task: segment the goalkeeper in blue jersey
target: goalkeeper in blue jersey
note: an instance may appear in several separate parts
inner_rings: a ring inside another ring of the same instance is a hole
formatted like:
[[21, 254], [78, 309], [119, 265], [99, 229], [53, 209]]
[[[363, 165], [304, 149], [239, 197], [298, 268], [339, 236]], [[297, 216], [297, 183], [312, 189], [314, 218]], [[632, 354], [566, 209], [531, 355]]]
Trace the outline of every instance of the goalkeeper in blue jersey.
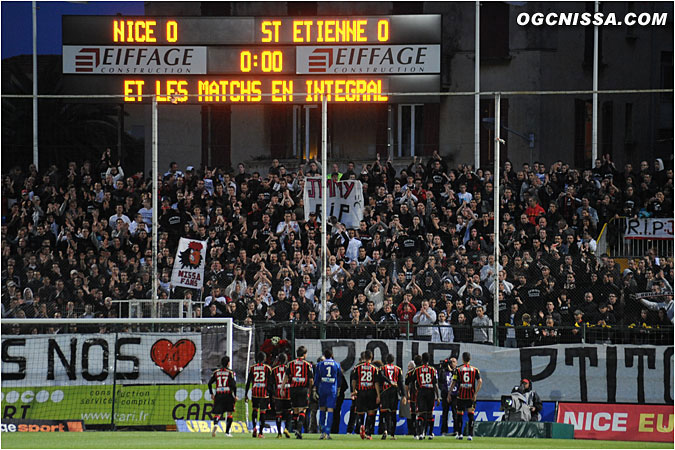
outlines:
[[317, 364], [314, 374], [314, 386], [318, 393], [319, 399], [319, 427], [321, 431], [320, 439], [331, 439], [330, 434], [331, 427], [333, 420], [333, 413], [337, 400], [341, 371], [340, 364], [335, 361], [331, 350], [325, 350], [323, 355], [325, 359]]

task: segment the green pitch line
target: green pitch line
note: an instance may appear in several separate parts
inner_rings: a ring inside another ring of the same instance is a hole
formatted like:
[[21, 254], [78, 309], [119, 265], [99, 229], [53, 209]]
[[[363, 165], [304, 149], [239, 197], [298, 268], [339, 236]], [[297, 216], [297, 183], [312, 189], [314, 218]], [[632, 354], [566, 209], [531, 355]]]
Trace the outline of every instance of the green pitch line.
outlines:
[[367, 449], [416, 448], [442, 449], [455, 448], [521, 448], [525, 449], [558, 448], [612, 448], [616, 449], [631, 448], [673, 448], [673, 443], [657, 443], [579, 440], [496, 438], [478, 437], [471, 442], [458, 441], [451, 437], [437, 437], [433, 440], [417, 441], [408, 436], [402, 436], [397, 440], [381, 440], [378, 435], [371, 441], [363, 441], [356, 435], [335, 435], [331, 441], [319, 441], [319, 436], [307, 434], [302, 440], [290, 439], [277, 439], [273, 436], [266, 435], [265, 439], [254, 439], [248, 435], [236, 435], [230, 438], [220, 435], [214, 438], [207, 433], [153, 432], [86, 432], [82, 433], [2, 433], [1, 448], [52, 448], [65, 449], [88, 448], [128, 448], [193, 449], [253, 448], [260, 449], [312, 449], [321, 448], [344, 449], [363, 448]]

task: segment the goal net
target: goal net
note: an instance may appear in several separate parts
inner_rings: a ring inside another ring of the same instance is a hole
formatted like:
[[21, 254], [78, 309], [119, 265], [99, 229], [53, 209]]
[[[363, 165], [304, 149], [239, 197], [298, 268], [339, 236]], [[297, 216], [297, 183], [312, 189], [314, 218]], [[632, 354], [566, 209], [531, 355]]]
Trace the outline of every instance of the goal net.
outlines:
[[158, 427], [175, 425], [175, 420], [211, 420], [212, 401], [207, 384], [212, 372], [218, 367], [223, 356], [228, 355], [242, 392], [251, 356], [252, 329], [238, 326], [228, 319], [30, 319], [2, 321], [2, 391], [0, 399], [3, 419], [36, 420], [82, 420], [87, 428]]

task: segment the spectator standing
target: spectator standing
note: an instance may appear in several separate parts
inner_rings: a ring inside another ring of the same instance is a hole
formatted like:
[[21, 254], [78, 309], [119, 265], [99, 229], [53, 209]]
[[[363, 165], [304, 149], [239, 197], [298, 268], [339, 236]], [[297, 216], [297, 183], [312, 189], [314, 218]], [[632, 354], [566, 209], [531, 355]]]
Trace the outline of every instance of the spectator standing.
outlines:
[[479, 306], [475, 308], [476, 316], [472, 319], [473, 335], [473, 343], [489, 344], [493, 344], [493, 321], [486, 315], [485, 315], [483, 306]]
[[436, 313], [429, 305], [429, 301], [423, 299], [420, 310], [413, 316], [412, 322], [417, 325], [416, 332], [416, 337], [421, 340], [431, 340], [432, 332], [432, 326], [436, 321], [437, 317]]

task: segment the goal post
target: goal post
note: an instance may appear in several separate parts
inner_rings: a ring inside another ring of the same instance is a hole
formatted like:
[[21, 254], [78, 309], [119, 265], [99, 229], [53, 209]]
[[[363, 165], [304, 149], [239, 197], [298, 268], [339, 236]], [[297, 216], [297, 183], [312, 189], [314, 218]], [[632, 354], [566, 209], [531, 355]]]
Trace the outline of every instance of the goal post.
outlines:
[[[87, 428], [148, 427], [163, 428], [174, 425], [176, 420], [210, 420], [213, 405], [207, 384], [212, 372], [219, 367], [222, 356], [229, 356], [239, 384], [243, 383], [251, 360], [252, 328], [236, 325], [231, 318], [204, 319], [2, 319], [2, 379], [0, 401], [3, 419], [34, 420], [82, 420]], [[234, 419], [244, 421], [243, 408], [239, 408], [240, 414]], [[240, 384], [239, 398], [243, 397], [243, 384]]]

